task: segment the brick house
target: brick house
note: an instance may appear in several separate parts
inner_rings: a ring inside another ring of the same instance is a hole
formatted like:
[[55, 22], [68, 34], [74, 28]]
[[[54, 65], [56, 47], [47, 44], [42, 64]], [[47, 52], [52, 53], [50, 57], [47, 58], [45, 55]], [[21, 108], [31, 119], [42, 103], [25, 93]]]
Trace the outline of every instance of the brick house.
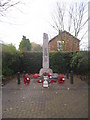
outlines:
[[79, 51], [79, 44], [80, 40], [76, 38], [68, 32], [67, 31], [64, 31], [60, 33], [59, 31], [59, 35], [56, 36], [49, 41], [49, 51], [75, 51], [73, 52], [78, 51]]

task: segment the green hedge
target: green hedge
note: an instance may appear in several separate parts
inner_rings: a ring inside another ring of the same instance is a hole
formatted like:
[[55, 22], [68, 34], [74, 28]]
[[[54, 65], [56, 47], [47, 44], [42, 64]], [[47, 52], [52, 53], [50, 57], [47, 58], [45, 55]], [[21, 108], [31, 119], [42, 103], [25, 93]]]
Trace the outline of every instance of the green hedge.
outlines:
[[72, 57], [72, 53], [66, 52], [51, 52], [49, 56], [50, 60], [50, 68], [54, 71], [52, 72], [62, 73], [66, 73], [68, 68], [70, 71], [70, 62]]
[[38, 73], [42, 66], [42, 53], [40, 52], [26, 52], [22, 53], [23, 55], [23, 70], [24, 70], [29, 73]]
[[74, 53], [72, 57], [70, 65], [73, 71], [78, 74], [87, 74], [88, 72], [88, 52], [86, 51], [82, 51], [80, 52]]
[[22, 71], [23, 69], [24, 68], [20, 66], [22, 66], [22, 58], [23, 58], [22, 54], [18, 52], [14, 52], [13, 54], [9, 52], [2, 52], [2, 74], [6, 76], [12, 75], [18, 72], [18, 71]]
[[[16, 74], [18, 71], [23, 72], [24, 70], [30, 74], [35, 73], [39, 73], [39, 71], [42, 67], [42, 52], [25, 52], [21, 53], [17, 51], [12, 53], [4, 51], [3, 50], [2, 57], [2, 71], [3, 75], [7, 75], [7, 76], [9, 75]], [[67, 69], [72, 70], [76, 73], [81, 74], [87, 74], [88, 72], [88, 53], [84, 51], [80, 52], [75, 52], [77, 53], [68, 52], [50, 52], [49, 57], [50, 68], [54, 71], [52, 72], [62, 73], [66, 73], [67, 71]]]

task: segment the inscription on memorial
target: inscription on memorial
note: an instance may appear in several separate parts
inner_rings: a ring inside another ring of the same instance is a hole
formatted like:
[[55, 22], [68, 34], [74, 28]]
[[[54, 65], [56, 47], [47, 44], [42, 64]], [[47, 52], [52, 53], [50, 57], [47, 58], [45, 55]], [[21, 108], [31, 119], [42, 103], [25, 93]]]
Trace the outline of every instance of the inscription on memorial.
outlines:
[[45, 48], [44, 51], [44, 55], [47, 56], [47, 48]]
[[49, 60], [48, 47], [48, 36], [45, 32], [43, 35], [43, 68], [47, 69], [48, 67], [49, 69]]
[[44, 62], [47, 62], [47, 57], [44, 57]]

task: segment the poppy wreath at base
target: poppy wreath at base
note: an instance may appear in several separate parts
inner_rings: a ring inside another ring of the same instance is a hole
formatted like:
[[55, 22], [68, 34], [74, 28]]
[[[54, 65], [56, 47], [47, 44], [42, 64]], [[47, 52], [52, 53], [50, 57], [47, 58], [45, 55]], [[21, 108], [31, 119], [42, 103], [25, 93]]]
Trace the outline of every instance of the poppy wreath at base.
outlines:
[[25, 84], [29, 84], [30, 83], [30, 79], [28, 74], [25, 74], [24, 82]]

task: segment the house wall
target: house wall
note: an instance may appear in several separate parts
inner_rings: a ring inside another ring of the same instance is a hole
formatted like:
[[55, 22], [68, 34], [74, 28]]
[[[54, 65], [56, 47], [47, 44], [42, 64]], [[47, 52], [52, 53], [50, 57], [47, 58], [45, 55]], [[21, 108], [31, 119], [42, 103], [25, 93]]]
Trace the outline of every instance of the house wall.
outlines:
[[[75, 51], [73, 52], [78, 51], [79, 51], [79, 42], [76, 38], [76, 41], [75, 38], [73, 36], [69, 35], [65, 32], [62, 34], [62, 39], [64, 40], [65, 44], [64, 51]], [[49, 51], [57, 51], [58, 50], [57, 47], [57, 41], [60, 40], [60, 37], [58, 36], [56, 37], [52, 40], [49, 42]]]
[[55, 37], [51, 42], [50, 40], [48, 47], [49, 45], [49, 51], [57, 51], [57, 45], [58, 37]]

